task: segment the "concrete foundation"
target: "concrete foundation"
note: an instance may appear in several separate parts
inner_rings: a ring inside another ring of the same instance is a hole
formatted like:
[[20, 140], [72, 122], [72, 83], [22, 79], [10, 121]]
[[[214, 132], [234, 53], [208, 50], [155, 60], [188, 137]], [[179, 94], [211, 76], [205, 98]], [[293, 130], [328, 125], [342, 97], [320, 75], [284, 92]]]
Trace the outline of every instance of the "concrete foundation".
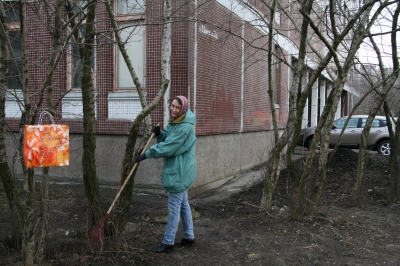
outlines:
[[[249, 170], [265, 161], [270, 150], [273, 145], [273, 133], [270, 131], [256, 132], [218, 135], [198, 136], [196, 148], [197, 160], [197, 179], [188, 191], [191, 197], [204, 193], [240, 176]], [[114, 135], [97, 135], [96, 161], [99, 184], [103, 186], [119, 186], [121, 163], [125, 148], [127, 137]], [[50, 167], [51, 182], [74, 184], [83, 184], [81, 163], [83, 151], [82, 144], [82, 134], [70, 134], [70, 165], [63, 167]], [[161, 194], [165, 193], [160, 181], [163, 165], [163, 159], [148, 159], [140, 163], [135, 179], [135, 191], [140, 192]], [[21, 177], [21, 169], [19, 159], [16, 152], [14, 138], [9, 134], [7, 138], [8, 142], [7, 150], [10, 161], [14, 160], [13, 169], [17, 175]], [[35, 168], [35, 173], [40, 181], [41, 169]], [[152, 145], [157, 143], [154, 139]]]

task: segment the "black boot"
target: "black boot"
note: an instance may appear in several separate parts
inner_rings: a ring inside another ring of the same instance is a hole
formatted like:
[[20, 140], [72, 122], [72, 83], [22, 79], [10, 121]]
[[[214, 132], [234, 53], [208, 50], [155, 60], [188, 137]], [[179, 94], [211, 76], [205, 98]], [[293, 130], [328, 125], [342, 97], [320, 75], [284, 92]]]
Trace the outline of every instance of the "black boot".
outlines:
[[164, 253], [169, 252], [167, 251], [171, 249], [175, 246], [174, 245], [170, 245], [164, 244], [162, 243], [159, 247], [155, 249], [151, 249], [152, 252], [159, 253]]
[[182, 247], [186, 246], [189, 247], [193, 245], [194, 241], [194, 239], [190, 239], [182, 238], [183, 239], [179, 242], [175, 242], [175, 245]]

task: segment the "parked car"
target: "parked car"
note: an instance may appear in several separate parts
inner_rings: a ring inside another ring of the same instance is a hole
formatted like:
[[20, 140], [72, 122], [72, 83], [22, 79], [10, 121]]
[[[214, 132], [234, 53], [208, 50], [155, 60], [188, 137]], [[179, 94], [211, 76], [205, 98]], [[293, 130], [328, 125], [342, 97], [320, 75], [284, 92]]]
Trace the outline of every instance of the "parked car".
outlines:
[[[383, 155], [390, 155], [390, 138], [387, 125], [386, 118], [385, 116], [376, 116], [372, 123], [367, 143], [368, 149], [374, 150]], [[361, 135], [368, 117], [367, 115], [353, 115], [350, 119], [344, 131], [339, 147], [344, 148], [358, 149], [361, 141]], [[329, 144], [329, 147], [332, 148], [338, 143], [341, 131], [345, 124], [347, 116], [344, 116], [334, 121], [331, 132]], [[316, 127], [310, 127], [302, 129], [299, 137], [298, 146], [306, 147], [309, 149], [313, 140]]]

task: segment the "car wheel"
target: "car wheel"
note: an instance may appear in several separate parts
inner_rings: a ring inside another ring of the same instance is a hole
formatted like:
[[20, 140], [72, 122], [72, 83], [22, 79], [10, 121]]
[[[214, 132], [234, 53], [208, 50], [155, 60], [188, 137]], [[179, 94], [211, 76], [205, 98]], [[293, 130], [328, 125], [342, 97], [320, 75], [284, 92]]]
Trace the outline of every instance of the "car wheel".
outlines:
[[383, 140], [385, 141], [381, 141], [378, 145], [377, 150], [379, 154], [388, 155], [390, 155], [390, 141], [388, 140]]

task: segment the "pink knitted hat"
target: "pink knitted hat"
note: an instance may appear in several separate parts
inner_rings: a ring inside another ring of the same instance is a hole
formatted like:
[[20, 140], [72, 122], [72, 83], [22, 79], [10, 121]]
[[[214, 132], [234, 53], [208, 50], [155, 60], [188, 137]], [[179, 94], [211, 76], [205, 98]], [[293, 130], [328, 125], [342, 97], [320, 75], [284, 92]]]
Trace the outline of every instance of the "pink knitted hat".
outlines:
[[182, 115], [187, 112], [188, 106], [188, 101], [186, 97], [184, 96], [176, 96], [176, 98], [178, 98], [181, 102], [182, 105], [180, 110], [179, 113], [178, 113], [176, 118], [180, 117]]

